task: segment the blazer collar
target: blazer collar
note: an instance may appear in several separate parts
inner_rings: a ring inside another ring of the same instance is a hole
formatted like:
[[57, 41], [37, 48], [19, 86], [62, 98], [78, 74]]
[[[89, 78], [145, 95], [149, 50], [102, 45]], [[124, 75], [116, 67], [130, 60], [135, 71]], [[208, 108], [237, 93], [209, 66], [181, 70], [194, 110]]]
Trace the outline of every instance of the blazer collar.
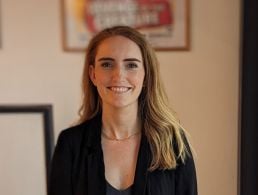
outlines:
[[95, 116], [95, 117], [90, 120], [89, 119], [89, 124], [87, 128], [88, 128], [88, 133], [86, 139], [86, 141], [87, 147], [96, 149], [100, 149], [98, 148], [101, 147], [101, 135], [102, 121], [102, 117], [101, 113], [100, 113]]

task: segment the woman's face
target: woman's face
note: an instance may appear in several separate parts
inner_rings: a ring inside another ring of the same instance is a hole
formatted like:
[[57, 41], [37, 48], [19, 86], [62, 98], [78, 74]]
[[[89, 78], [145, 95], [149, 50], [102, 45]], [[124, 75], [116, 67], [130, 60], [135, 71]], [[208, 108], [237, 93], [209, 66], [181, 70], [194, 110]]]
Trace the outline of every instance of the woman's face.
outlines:
[[91, 65], [89, 71], [91, 80], [97, 88], [99, 95], [102, 99], [103, 107], [107, 106], [111, 106], [119, 108], [130, 106], [138, 106], [138, 98], [141, 92], [145, 73], [142, 56], [139, 46], [135, 43], [129, 39], [122, 36], [114, 36], [104, 40], [99, 46], [96, 54], [95, 61], [95, 66]]

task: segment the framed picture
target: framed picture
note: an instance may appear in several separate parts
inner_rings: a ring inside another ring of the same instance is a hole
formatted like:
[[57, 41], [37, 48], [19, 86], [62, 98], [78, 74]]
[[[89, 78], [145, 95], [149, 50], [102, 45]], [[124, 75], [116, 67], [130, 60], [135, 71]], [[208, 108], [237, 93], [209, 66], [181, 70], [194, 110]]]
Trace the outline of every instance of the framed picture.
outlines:
[[135, 28], [144, 34], [148, 40], [156, 50], [189, 50], [190, 45], [189, 36], [189, 0], [61, 0], [62, 18], [62, 35], [63, 47], [65, 51], [85, 51], [89, 41], [93, 35], [105, 28], [120, 25], [126, 25]]
[[47, 195], [47, 187], [51, 156], [53, 151], [54, 144], [53, 135], [53, 130], [52, 105], [0, 105], [0, 148], [1, 152], [0, 171], [1, 175], [0, 180], [0, 194], [7, 194], [11, 195], [20, 194], [28, 194]]

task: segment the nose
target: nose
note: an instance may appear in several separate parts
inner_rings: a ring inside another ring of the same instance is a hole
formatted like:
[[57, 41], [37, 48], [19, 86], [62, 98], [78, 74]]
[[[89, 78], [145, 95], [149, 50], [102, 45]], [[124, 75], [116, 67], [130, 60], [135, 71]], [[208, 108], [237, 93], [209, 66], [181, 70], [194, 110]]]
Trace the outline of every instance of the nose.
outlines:
[[120, 66], [116, 66], [114, 70], [113, 71], [112, 78], [115, 82], [116, 81], [122, 80], [125, 74], [123, 68]]

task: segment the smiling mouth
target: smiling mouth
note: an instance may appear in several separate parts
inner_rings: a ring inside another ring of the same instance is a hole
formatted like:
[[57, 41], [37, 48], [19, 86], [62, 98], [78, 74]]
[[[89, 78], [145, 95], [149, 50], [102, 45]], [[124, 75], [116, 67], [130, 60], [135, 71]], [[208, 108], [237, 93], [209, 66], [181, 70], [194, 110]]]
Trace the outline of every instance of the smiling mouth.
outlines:
[[108, 89], [114, 92], [119, 93], [124, 93], [130, 90], [132, 88], [130, 87], [108, 87]]

